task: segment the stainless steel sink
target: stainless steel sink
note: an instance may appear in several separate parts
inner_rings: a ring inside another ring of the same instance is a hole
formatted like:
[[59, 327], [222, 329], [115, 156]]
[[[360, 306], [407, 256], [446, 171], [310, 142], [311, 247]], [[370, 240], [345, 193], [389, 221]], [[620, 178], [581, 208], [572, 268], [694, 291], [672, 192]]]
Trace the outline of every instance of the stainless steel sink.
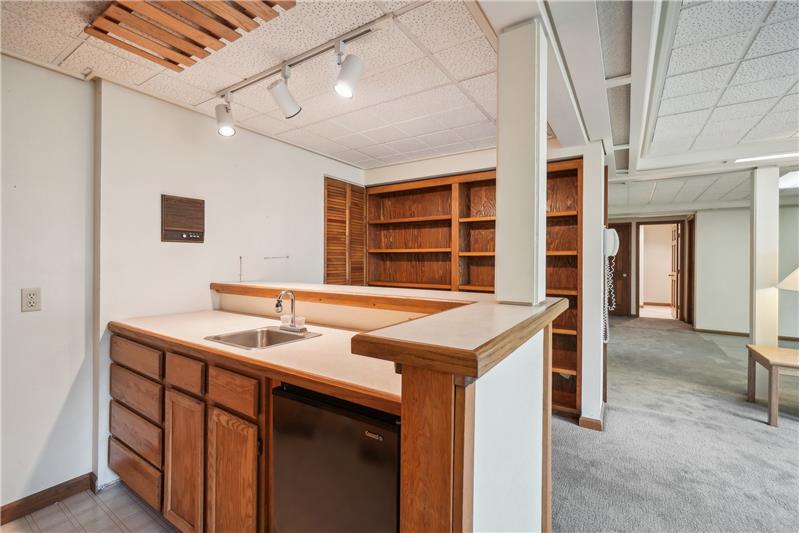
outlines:
[[260, 349], [282, 344], [290, 343], [314, 337], [320, 336], [322, 334], [310, 332], [297, 333], [281, 330], [278, 326], [273, 326], [242, 331], [206, 337], [205, 339], [245, 349]]

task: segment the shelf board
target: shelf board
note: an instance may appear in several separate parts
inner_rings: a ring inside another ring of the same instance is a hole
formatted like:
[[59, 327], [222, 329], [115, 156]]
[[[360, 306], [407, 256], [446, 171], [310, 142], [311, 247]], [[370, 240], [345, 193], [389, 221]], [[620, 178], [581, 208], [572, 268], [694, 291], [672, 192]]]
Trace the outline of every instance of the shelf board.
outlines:
[[564, 335], [577, 336], [577, 332], [576, 330], [568, 329], [552, 328], [554, 329], [552, 330], [553, 334], [559, 334]]
[[459, 218], [459, 222], [463, 223], [480, 222], [492, 222], [496, 221], [496, 216], [484, 216], [482, 217], [465, 217]]
[[473, 285], [469, 284], [458, 285], [459, 290], [479, 292], [494, 292], [494, 286]]
[[553, 367], [552, 369], [552, 373], [562, 374], [576, 376], [577, 374], [576, 370], [570, 369], [559, 368]]
[[566, 217], [577, 216], [578, 213], [577, 210], [567, 210], [569, 211], [564, 211], [548, 212], [547, 215], [548, 218], [562, 217]]
[[495, 252], [474, 252], [468, 251], [470, 252], [459, 252], [459, 256], [464, 257], [493, 257], [495, 256]]
[[404, 223], [417, 223], [437, 221], [451, 221], [451, 215], [431, 215], [433, 216], [410, 217], [368, 221], [368, 224], [373, 225], [397, 224]]
[[370, 249], [369, 253], [379, 254], [394, 253], [450, 253], [452, 248], [418, 248], [416, 249]]
[[546, 294], [550, 295], [567, 296], [577, 296], [578, 291], [574, 289], [550, 289], [546, 289]]
[[370, 281], [368, 285], [375, 286], [407, 288], [430, 289], [449, 289], [451, 288], [450, 284], [439, 284], [425, 283], [384, 281], [383, 281]]
[[554, 398], [554, 402], [552, 406], [553, 413], [563, 416], [574, 418], [578, 418], [580, 414], [579, 410], [572, 407], [556, 404]]
[[550, 251], [547, 251], [547, 256], [577, 256], [577, 251], [575, 250], [561, 250], [559, 251], [554, 250]]

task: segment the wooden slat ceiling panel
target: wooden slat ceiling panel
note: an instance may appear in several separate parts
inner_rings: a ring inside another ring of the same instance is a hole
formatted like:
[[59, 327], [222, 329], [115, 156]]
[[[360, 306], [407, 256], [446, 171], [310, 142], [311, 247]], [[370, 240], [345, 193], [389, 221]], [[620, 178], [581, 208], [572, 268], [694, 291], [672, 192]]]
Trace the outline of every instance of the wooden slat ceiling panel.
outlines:
[[237, 2], [197, 0], [196, 5], [184, 0], [158, 1], [116, 0], [84, 30], [87, 34], [170, 69], [179, 72], [210, 55], [209, 49], [216, 52], [226, 45], [222, 38], [231, 43], [242, 35], [236, 30], [251, 31], [259, 27], [257, 19], [266, 22], [278, 16], [280, 12], [273, 9], [276, 5], [285, 10], [294, 7], [295, 1], [277, 1], [245, 0]]

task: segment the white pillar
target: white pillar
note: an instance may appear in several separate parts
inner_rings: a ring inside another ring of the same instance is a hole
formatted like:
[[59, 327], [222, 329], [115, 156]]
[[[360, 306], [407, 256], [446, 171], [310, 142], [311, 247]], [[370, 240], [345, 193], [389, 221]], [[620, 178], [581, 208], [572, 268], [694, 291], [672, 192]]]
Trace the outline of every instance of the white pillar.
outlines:
[[751, 217], [751, 308], [750, 319], [752, 343], [777, 346], [778, 338], [778, 289], [774, 286], [779, 282], [778, 275], [779, 256], [778, 252], [779, 234], [779, 170], [776, 166], [755, 169], [753, 181], [753, 195]]
[[504, 30], [499, 37], [498, 74], [498, 144], [497, 153], [496, 292], [498, 300], [510, 303], [533, 304], [545, 298], [546, 251], [545, 247], [546, 215], [546, 145], [547, 39], [539, 21], [529, 21]]

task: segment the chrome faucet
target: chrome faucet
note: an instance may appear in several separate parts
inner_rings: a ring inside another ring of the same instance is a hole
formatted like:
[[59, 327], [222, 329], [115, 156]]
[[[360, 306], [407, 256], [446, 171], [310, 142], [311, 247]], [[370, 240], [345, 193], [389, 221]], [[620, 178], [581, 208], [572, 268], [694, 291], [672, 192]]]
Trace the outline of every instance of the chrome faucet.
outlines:
[[289, 325], [281, 325], [280, 329], [293, 332], [306, 332], [308, 328], [302, 327], [297, 327], [296, 323], [295, 302], [295, 293], [291, 290], [282, 290], [278, 295], [276, 299], [275, 311], [280, 314], [283, 310], [283, 299], [285, 295], [289, 296], [291, 304], [290, 310], [291, 312], [291, 321]]

